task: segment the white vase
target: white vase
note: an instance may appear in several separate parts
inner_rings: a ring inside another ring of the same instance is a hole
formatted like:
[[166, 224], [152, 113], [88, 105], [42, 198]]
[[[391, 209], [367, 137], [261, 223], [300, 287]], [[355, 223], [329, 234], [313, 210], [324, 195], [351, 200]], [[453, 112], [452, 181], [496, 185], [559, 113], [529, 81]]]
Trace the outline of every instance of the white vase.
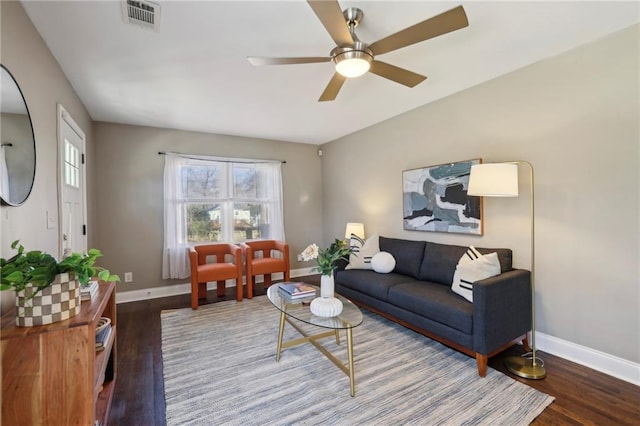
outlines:
[[322, 317], [333, 317], [338, 315], [342, 312], [343, 306], [342, 302], [338, 299], [334, 297], [334, 279], [333, 274], [329, 275], [321, 275], [321, 288], [320, 297], [316, 298], [311, 302], [310, 309], [314, 315]]
[[320, 294], [322, 298], [334, 298], [334, 279], [333, 274], [330, 275], [321, 275], [321, 294]]

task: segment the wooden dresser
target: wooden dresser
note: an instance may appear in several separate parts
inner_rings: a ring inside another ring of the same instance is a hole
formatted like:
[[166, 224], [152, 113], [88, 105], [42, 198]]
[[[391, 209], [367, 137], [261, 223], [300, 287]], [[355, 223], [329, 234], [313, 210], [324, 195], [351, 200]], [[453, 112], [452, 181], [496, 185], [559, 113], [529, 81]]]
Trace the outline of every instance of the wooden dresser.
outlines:
[[[115, 283], [101, 282], [97, 293], [91, 301], [82, 301], [81, 313], [70, 319], [43, 326], [15, 327], [15, 311], [11, 309], [2, 316], [0, 336], [1, 340], [2, 386], [2, 425], [106, 425], [116, 380], [116, 322]], [[103, 350], [95, 351], [95, 333], [96, 325], [101, 317], [110, 317], [112, 330]]]

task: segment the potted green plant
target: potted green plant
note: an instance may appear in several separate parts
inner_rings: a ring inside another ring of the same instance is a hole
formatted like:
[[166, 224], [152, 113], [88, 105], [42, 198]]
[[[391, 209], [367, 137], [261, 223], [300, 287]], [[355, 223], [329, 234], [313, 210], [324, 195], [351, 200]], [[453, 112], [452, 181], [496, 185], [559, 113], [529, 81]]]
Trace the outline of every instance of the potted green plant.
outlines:
[[11, 248], [17, 250], [16, 254], [8, 259], [0, 258], [0, 290], [12, 290], [16, 292], [16, 299], [17, 315], [16, 324], [20, 326], [42, 325], [69, 318], [80, 312], [80, 286], [88, 284], [90, 279], [94, 277], [104, 281], [120, 281], [120, 277], [111, 274], [109, 270], [95, 265], [97, 258], [103, 255], [98, 249], [90, 249], [86, 254], [74, 253], [59, 262], [48, 253], [36, 250], [27, 252], [17, 239], [12, 243]]
[[48, 286], [53, 282], [57, 273], [57, 261], [49, 254], [39, 251], [32, 251], [26, 252], [23, 246], [19, 245], [19, 241], [14, 241], [11, 246], [12, 249], [16, 249], [17, 253], [12, 257], [8, 259], [0, 258], [0, 290], [13, 290], [17, 292], [24, 291], [28, 285], [34, 289], [32, 297], [36, 295], [39, 291]]
[[90, 279], [97, 276], [99, 280], [111, 282], [121, 280], [117, 275], [112, 275], [108, 269], [95, 265], [96, 259], [102, 256], [101, 250], [92, 248], [85, 254], [73, 253], [58, 263], [57, 268], [58, 273], [72, 273], [82, 286], [89, 284]]

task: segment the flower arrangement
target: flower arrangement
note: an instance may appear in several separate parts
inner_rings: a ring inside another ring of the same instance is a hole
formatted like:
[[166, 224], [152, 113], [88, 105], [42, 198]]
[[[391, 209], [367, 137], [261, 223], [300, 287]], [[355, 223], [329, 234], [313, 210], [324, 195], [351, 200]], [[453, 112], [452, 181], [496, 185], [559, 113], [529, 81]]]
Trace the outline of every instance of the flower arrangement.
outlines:
[[308, 246], [301, 254], [302, 259], [305, 261], [316, 260], [317, 266], [313, 268], [318, 271], [323, 275], [331, 276], [336, 268], [337, 270], [337, 262], [340, 260], [348, 260], [349, 255], [353, 253], [354, 249], [348, 246], [347, 242], [336, 239], [327, 249], [321, 249], [314, 243]]

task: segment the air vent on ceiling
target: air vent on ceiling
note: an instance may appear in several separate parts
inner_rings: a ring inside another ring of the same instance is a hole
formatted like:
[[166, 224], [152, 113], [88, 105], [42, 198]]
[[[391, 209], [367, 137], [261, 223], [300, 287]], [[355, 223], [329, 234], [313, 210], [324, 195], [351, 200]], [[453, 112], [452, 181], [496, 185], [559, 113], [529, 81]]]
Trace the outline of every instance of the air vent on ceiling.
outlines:
[[123, 0], [123, 16], [126, 22], [148, 28], [157, 30], [160, 22], [160, 5], [152, 2], [140, 0]]

